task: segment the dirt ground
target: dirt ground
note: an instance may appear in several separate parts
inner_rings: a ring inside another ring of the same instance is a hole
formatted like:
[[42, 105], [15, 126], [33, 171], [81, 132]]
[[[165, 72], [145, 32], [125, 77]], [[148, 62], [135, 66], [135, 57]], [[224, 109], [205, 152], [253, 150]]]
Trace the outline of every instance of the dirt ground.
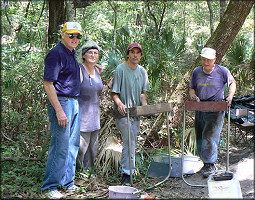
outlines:
[[[240, 183], [243, 198], [248, 198], [246, 199], [254, 198], [254, 153], [253, 149], [249, 148], [238, 149], [232, 148], [230, 150], [230, 160], [229, 171], [233, 172], [237, 176]], [[153, 190], [146, 192], [150, 195], [148, 196], [157, 197], [157, 195], [160, 199], [179, 198], [196, 198], [200, 199], [209, 198], [208, 187], [196, 187], [187, 185], [181, 178], [170, 178], [160, 187], [154, 188]], [[199, 174], [189, 175], [184, 177], [187, 182], [193, 185], [207, 185], [207, 179], [205, 179]], [[225, 171], [225, 166], [221, 165], [222, 164], [217, 164], [218, 170], [221, 171]], [[221, 152], [224, 158], [227, 152]], [[159, 181], [160, 179], [156, 180], [156, 178], [153, 182]]]
[[[202, 199], [209, 198], [208, 187], [198, 187], [190, 186], [184, 182], [182, 178], [174, 178], [170, 177], [163, 183], [149, 190], [144, 190], [145, 186], [150, 185], [152, 186], [162, 181], [165, 178], [147, 178], [139, 177], [139, 180], [134, 180], [134, 184], [133, 187], [141, 191], [137, 196], [137, 198], [141, 198], [141, 195], [146, 194], [155, 199], [174, 199], [178, 198], [183, 199], [191, 199], [189, 198]], [[229, 171], [233, 173], [236, 177], [240, 185], [243, 199], [255, 199], [254, 190], [254, 142], [250, 145], [243, 142], [236, 144], [232, 141], [229, 150]], [[118, 181], [114, 180], [110, 183], [105, 182], [105, 177], [100, 176], [92, 177], [88, 180], [84, 175], [84, 178], [76, 178], [75, 183], [85, 189], [83, 191], [71, 196], [65, 198], [72, 199], [88, 198], [103, 199], [109, 199], [109, 193], [108, 189], [109, 185], [115, 186], [119, 186], [122, 184]], [[216, 164], [218, 172], [225, 172], [226, 168], [227, 154], [226, 148], [219, 148], [218, 156], [218, 160]], [[207, 182], [208, 180], [203, 178], [201, 174], [193, 174], [191, 175], [185, 175], [184, 177], [186, 181], [190, 184], [195, 185], [208, 185]], [[224, 128], [223, 132], [225, 132], [226, 128]], [[231, 199], [234, 197], [228, 197]]]
[[[229, 160], [229, 171], [234, 173], [239, 181], [242, 194], [244, 199], [254, 199], [254, 149], [248, 146], [245, 146], [237, 148], [235, 147], [230, 147], [229, 152], [230, 159]], [[182, 198], [188, 199], [192, 198], [199, 199], [209, 198], [208, 187], [198, 187], [190, 186], [185, 183], [182, 178], [173, 178], [169, 177], [165, 182], [154, 188], [149, 190], [143, 191], [136, 196], [140, 198], [142, 194], [146, 194], [155, 199], [171, 199]], [[97, 177], [95, 178], [90, 178], [89, 182], [83, 181], [86, 179], [76, 179], [76, 184], [82, 187], [86, 188], [87, 192], [81, 192], [75, 195], [66, 197], [72, 199], [82, 198], [109, 199], [108, 186], [104, 181], [104, 177]], [[189, 184], [207, 185], [207, 179], [203, 179], [202, 175], [196, 174], [190, 175], [184, 175], [185, 179]], [[217, 163], [218, 171], [225, 171], [226, 163], [226, 151], [223, 150], [219, 152], [219, 157], [224, 163]], [[134, 187], [139, 190], [142, 190], [143, 187], [148, 184], [148, 179], [142, 179], [139, 181], [134, 181]], [[162, 178], [149, 178], [150, 185], [154, 185], [158, 183], [164, 179]], [[112, 182], [111, 185], [117, 186], [121, 184], [118, 182]]]
[[[230, 152], [230, 158], [229, 171], [234, 173], [239, 181], [243, 199], [254, 199], [254, 149], [246, 146], [242, 148], [231, 147], [229, 150]], [[197, 199], [204, 199], [209, 197], [208, 187], [198, 187], [190, 186], [185, 183], [182, 178], [173, 178], [169, 177], [165, 182], [154, 188], [149, 190], [143, 191], [136, 196], [140, 199], [142, 194], [146, 194], [155, 199], [174, 199], [178, 198], [183, 199], [188, 199], [192, 198]], [[90, 198], [101, 199], [109, 199], [108, 185], [104, 183], [104, 177], [97, 177], [95, 178], [90, 178], [89, 182], [83, 181], [86, 179], [76, 179], [76, 184], [82, 187], [87, 188], [87, 192], [79, 192], [79, 194], [73, 195], [65, 198], [72, 199]], [[185, 175], [184, 177], [187, 182], [191, 184], [207, 185], [207, 179], [203, 179], [202, 175], [196, 174], [191, 175]], [[139, 190], [142, 190], [147, 183], [145, 183], [145, 179], [138, 181], [134, 181], [134, 187]], [[164, 179], [162, 178], [150, 178], [149, 180], [151, 185], [155, 185]], [[218, 163], [217, 167], [219, 171], [225, 171], [226, 163]], [[226, 157], [226, 152], [222, 150], [219, 154], [223, 161]], [[120, 185], [120, 183], [114, 183], [114, 182], [110, 185]]]

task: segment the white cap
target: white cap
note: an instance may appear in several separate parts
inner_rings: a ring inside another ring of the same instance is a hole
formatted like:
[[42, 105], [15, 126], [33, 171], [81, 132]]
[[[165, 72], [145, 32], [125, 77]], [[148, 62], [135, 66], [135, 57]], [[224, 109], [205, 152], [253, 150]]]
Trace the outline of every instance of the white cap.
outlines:
[[215, 59], [216, 55], [216, 50], [215, 50], [211, 48], [206, 47], [204, 48], [203, 48], [200, 55], [205, 58], [210, 59]]

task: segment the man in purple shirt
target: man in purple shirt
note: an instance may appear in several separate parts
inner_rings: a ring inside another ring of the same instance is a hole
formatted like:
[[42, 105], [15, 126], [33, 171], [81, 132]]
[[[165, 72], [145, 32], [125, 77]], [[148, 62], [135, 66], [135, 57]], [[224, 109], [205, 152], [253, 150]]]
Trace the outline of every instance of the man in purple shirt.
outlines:
[[[204, 47], [201, 52], [202, 66], [195, 68], [192, 74], [190, 86], [190, 99], [197, 101], [220, 101], [224, 100], [224, 91], [225, 83], [229, 88], [229, 93], [226, 99], [230, 107], [236, 88], [236, 82], [228, 69], [219, 65], [215, 64], [216, 58], [216, 52], [213, 48]], [[225, 112], [224, 111], [216, 112], [207, 112], [195, 111], [195, 130], [196, 134], [197, 146], [198, 153], [200, 157], [204, 164], [202, 168], [198, 173], [202, 173], [204, 178], [206, 178], [213, 173], [216, 172], [216, 168], [215, 163], [217, 159], [217, 150], [219, 139], [223, 124]]]
[[75, 48], [77, 47], [82, 36], [80, 23], [74, 22], [66, 22], [63, 28], [61, 35], [62, 39], [60, 43], [52, 49], [51, 49], [45, 59], [44, 82], [44, 87], [47, 94], [47, 105], [51, 131], [52, 135], [48, 153], [47, 162], [43, 183], [42, 190], [48, 198], [53, 199], [63, 198], [65, 196], [57, 190], [61, 189], [70, 194], [79, 189], [78, 187], [74, 185], [76, 158], [78, 152], [80, 139], [80, 117], [78, 99], [80, 91], [80, 69], [75, 56]]

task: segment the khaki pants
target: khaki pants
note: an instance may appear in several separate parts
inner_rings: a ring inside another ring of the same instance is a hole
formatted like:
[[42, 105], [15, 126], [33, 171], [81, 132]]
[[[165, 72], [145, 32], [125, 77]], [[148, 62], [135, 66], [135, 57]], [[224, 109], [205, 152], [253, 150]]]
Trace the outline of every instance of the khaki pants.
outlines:
[[98, 146], [98, 134], [99, 130], [95, 130], [97, 131], [89, 132], [80, 132], [80, 145], [78, 154], [77, 159], [77, 164], [76, 164], [78, 169], [84, 169], [90, 171], [94, 166], [94, 162], [97, 154]]

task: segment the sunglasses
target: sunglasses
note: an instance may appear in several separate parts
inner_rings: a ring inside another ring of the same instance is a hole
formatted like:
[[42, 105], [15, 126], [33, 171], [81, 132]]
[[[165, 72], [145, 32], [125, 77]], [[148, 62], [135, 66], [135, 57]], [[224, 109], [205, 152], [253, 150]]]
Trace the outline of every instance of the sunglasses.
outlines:
[[76, 35], [77, 39], [81, 39], [82, 37], [83, 36], [79, 34], [75, 35], [77, 34], [68, 34], [68, 37], [71, 39], [73, 39]]

